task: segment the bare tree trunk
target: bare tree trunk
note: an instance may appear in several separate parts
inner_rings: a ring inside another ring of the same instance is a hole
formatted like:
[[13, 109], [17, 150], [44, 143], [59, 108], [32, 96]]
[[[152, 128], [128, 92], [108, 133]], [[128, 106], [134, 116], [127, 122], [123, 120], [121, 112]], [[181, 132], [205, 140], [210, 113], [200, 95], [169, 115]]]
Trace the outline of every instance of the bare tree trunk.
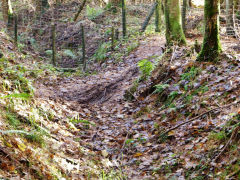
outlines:
[[127, 29], [126, 28], [126, 9], [125, 0], [122, 0], [122, 26], [123, 36], [125, 39]]
[[9, 12], [8, 0], [2, 0], [2, 4], [1, 2], [2, 6], [2, 9], [3, 19], [6, 24], [7, 24], [8, 20], [8, 10]]
[[226, 0], [226, 4], [227, 20], [227, 30], [226, 28], [227, 35], [234, 36], [236, 35], [235, 31], [234, 22], [234, 5], [233, 0]]
[[84, 0], [80, 6], [78, 11], [74, 18], [74, 20], [75, 22], [83, 9], [86, 3], [86, 0]]
[[187, 0], [183, 0], [182, 13], [182, 26], [184, 34], [186, 34], [186, 18], [187, 4]]
[[149, 14], [148, 15], [144, 21], [142, 27], [141, 28], [141, 32], [144, 32], [145, 31], [150, 20], [153, 15], [155, 10], [158, 3], [157, 2], [155, 3], [154, 4], [150, 10]]
[[11, 5], [11, 1], [9, 0], [2, 0], [2, 9], [3, 19], [6, 25], [8, 26], [12, 23], [13, 19], [13, 11]]

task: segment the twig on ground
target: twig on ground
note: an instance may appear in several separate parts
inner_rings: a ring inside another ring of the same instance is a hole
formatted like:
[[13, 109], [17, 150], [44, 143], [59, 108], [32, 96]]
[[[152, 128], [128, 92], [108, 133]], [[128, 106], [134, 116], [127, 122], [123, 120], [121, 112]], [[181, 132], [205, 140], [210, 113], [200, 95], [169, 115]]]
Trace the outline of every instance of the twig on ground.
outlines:
[[226, 150], [231, 144], [235, 138], [238, 133], [239, 129], [240, 131], [240, 126], [236, 126], [238, 127], [234, 127], [236, 128], [233, 130], [230, 138], [224, 147], [220, 152], [214, 159], [213, 162], [216, 162], [220, 157]]
[[190, 119], [190, 120], [184, 122], [179, 124], [180, 125], [176, 125], [176, 126], [169, 129], [162, 133], [161, 136], [163, 136], [167, 134], [171, 131], [176, 129], [186, 124], [198, 119], [203, 116], [216, 110], [217, 110], [229, 107], [235, 104], [238, 104], [240, 101], [239, 99], [238, 101], [236, 101], [232, 103], [222, 106], [214, 108], [195, 117]]
[[120, 153], [122, 152], [126, 144], [127, 139], [128, 139], [130, 131], [129, 130], [126, 136], [123, 144], [121, 148]]
[[[117, 158], [121, 159], [120, 160], [120, 168], [118, 167], [121, 171], [123, 167], [122, 161], [123, 159], [123, 154], [122, 156], [123, 152], [122, 154], [124, 148], [126, 144], [126, 140], [127, 140], [129, 136], [130, 130], [129, 130], [126, 136], [122, 146], [118, 155]], [[119, 157], [120, 155], [120, 158]]]

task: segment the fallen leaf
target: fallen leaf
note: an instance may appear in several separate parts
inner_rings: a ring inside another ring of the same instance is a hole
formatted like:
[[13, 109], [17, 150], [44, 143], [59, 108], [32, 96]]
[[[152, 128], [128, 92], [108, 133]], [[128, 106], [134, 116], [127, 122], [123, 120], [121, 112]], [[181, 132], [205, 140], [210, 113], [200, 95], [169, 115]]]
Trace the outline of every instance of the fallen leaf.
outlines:
[[142, 153], [138, 152], [133, 155], [135, 157], [139, 157], [143, 155]]

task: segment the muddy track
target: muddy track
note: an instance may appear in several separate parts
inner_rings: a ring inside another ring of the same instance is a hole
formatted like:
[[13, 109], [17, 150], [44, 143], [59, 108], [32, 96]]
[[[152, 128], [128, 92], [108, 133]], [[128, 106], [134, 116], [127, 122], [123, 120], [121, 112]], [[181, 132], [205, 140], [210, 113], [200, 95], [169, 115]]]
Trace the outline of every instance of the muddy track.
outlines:
[[122, 83], [126, 81], [131, 81], [132, 77], [136, 75], [138, 71], [139, 70], [135, 67], [127, 69], [126, 71], [114, 80], [109, 81], [109, 82], [100, 82], [84, 91], [79, 92], [72, 92], [69, 94], [64, 95], [60, 95], [61, 98], [72, 101], [77, 100], [77, 102], [81, 104], [92, 103], [101, 103], [105, 102], [111, 98], [113, 94], [115, 94]]
[[122, 163], [118, 156], [122, 153], [125, 160], [126, 171], [124, 170], [128, 177], [137, 177], [138, 180], [140, 175], [132, 173], [139, 171], [134, 167], [130, 167], [130, 155], [135, 152], [135, 149], [121, 152], [127, 135], [132, 134], [137, 131], [145, 136], [152, 127], [152, 121], [143, 124], [146, 131], [142, 131], [142, 129], [134, 126], [135, 121], [129, 109], [131, 105], [126, 102], [123, 97], [124, 91], [131, 86], [133, 81], [139, 76], [137, 64], [140, 60], [147, 59], [152, 59], [161, 55], [165, 42], [163, 38], [158, 36], [153, 36], [141, 41], [139, 47], [121, 62], [117, 65], [112, 63], [96, 75], [93, 75], [86, 77], [61, 78], [53, 80], [45, 80], [45, 83], [39, 83], [36, 85], [37, 89], [36, 96], [40, 98], [48, 99], [52, 99], [57, 101], [61, 101], [61, 104], [66, 105], [70, 109], [79, 112], [80, 118], [88, 120], [96, 125], [88, 129], [84, 128], [81, 123], [76, 125], [77, 128], [82, 130], [74, 137], [80, 139], [79, 144], [84, 147], [90, 149], [100, 155], [102, 159], [107, 157], [101, 156], [101, 152], [104, 151], [108, 152], [108, 158], [117, 162], [118, 163]]
[[[74, 78], [66, 78], [55, 81], [48, 84], [40, 83], [36, 85], [37, 88], [36, 97], [55, 99], [61, 99], [65, 101], [73, 102], [77, 102], [79, 104], [88, 104], [105, 103], [110, 100], [117, 102], [120, 99], [122, 99], [124, 91], [131, 86], [133, 80], [137, 77], [138, 73], [137, 62], [143, 59], [151, 58], [152, 56], [156, 56], [162, 54], [162, 48], [164, 45], [164, 41], [156, 36], [154, 36], [140, 42], [140, 45], [137, 50], [130, 54], [122, 64], [120, 64], [120, 67], [116, 67], [116, 65], [110, 65], [104, 72], [100, 72], [99, 74], [83, 78], [76, 77]], [[158, 43], [161, 42], [162, 44]]]

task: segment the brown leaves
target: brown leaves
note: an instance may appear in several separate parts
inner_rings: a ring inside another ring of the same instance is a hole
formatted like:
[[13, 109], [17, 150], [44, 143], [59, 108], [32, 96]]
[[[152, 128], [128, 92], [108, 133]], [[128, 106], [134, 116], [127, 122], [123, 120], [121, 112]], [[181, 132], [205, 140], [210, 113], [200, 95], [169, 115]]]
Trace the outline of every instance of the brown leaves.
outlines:
[[1, 162], [0, 166], [2, 170], [8, 171], [12, 172], [15, 171], [16, 167], [13, 165], [9, 164], [5, 162]]

